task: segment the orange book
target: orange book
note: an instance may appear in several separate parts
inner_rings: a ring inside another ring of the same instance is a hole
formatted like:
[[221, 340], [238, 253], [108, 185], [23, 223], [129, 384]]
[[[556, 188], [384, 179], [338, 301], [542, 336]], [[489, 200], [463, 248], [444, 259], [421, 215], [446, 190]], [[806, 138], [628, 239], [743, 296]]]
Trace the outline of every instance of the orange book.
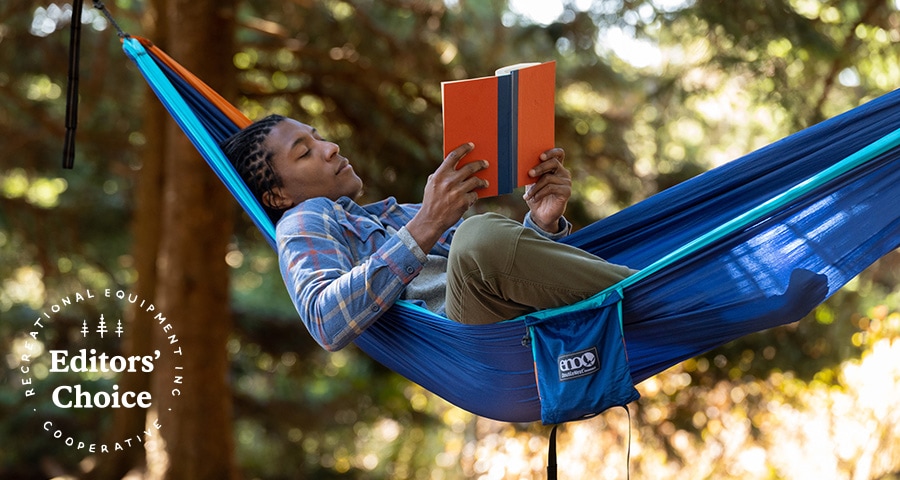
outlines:
[[516, 188], [533, 183], [527, 172], [540, 162], [539, 155], [555, 146], [554, 119], [555, 93], [555, 61], [536, 64], [518, 64], [498, 70], [495, 76], [455, 81], [442, 82], [444, 145], [444, 155], [466, 142], [474, 142], [475, 148], [460, 162], [460, 166], [472, 161], [487, 160], [490, 167], [476, 175], [489, 181], [489, 187], [479, 191], [479, 197], [484, 198], [510, 193]]

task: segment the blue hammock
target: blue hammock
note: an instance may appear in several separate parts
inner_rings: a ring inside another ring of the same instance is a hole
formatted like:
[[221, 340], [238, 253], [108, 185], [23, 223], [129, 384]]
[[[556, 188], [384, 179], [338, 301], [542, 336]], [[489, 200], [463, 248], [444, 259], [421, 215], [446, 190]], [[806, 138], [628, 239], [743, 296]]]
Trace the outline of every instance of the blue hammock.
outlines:
[[[900, 246], [900, 89], [682, 183], [573, 234], [564, 241], [614, 262], [642, 270], [609, 290], [576, 305], [540, 312], [530, 317], [581, 316], [586, 323], [610, 308], [619, 309], [633, 385], [678, 363], [750, 333], [799, 320], [873, 262]], [[533, 352], [522, 344], [526, 331], [524, 318], [483, 326], [460, 325], [401, 300], [355, 342], [374, 359], [453, 404], [481, 416], [509, 422], [528, 422], [541, 420], [541, 402], [537, 393]], [[219, 109], [136, 39], [126, 38], [123, 46], [162, 102], [273, 246], [274, 227], [219, 150], [218, 144], [239, 129]], [[623, 299], [605, 306], [610, 291]]]

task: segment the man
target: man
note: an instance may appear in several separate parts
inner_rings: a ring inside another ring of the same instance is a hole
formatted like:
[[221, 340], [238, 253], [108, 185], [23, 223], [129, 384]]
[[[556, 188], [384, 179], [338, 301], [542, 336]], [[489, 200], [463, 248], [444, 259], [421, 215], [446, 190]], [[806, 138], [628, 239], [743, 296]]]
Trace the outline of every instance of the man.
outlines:
[[300, 316], [312, 336], [325, 350], [338, 350], [351, 342], [399, 299], [407, 299], [458, 322], [477, 324], [493, 323], [541, 309], [569, 304], [593, 295], [634, 272], [629, 268], [609, 263], [579, 249], [552, 241], [569, 234], [572, 226], [563, 216], [571, 191], [571, 175], [563, 165], [564, 151], [558, 147], [541, 154], [541, 163], [528, 173], [536, 181], [523, 196], [530, 210], [522, 224], [495, 214], [476, 215], [464, 221], [462, 217], [477, 199], [476, 191], [487, 183], [473, 175], [489, 165], [482, 159], [457, 168], [459, 161], [472, 150], [473, 144], [463, 144], [451, 152], [427, 181], [421, 204], [399, 205], [393, 197], [363, 207], [355, 202], [364, 185], [337, 145], [322, 138], [313, 127], [276, 115], [261, 119], [223, 143], [223, 151], [276, 224], [276, 238], [282, 276]]

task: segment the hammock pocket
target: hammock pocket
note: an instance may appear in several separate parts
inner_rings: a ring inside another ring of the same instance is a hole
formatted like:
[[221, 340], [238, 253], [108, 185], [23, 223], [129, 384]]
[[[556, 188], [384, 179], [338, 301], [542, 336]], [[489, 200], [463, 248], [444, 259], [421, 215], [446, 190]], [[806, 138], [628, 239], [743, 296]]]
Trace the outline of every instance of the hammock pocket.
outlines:
[[526, 343], [531, 342], [541, 406], [541, 419], [544, 424], [557, 424], [591, 417], [612, 407], [625, 405], [639, 398], [631, 377], [627, 361], [622, 326], [621, 291], [611, 289], [574, 309], [565, 309], [546, 316], [541, 312], [526, 316], [524, 321], [529, 330]]

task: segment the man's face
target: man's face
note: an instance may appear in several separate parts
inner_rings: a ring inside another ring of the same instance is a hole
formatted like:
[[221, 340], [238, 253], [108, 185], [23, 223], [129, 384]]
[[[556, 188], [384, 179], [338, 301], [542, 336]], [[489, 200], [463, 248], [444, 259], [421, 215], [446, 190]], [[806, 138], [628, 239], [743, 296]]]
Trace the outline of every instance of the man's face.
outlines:
[[347, 159], [339, 154], [339, 146], [321, 138], [314, 128], [292, 119], [286, 119], [273, 127], [263, 145], [273, 153], [272, 166], [281, 178], [282, 186], [274, 189], [268, 200], [264, 195], [263, 200], [271, 206], [282, 209], [289, 208], [305, 200], [318, 197], [324, 197], [335, 200], [343, 196], [354, 198], [359, 194], [362, 188], [362, 181], [355, 172]]

